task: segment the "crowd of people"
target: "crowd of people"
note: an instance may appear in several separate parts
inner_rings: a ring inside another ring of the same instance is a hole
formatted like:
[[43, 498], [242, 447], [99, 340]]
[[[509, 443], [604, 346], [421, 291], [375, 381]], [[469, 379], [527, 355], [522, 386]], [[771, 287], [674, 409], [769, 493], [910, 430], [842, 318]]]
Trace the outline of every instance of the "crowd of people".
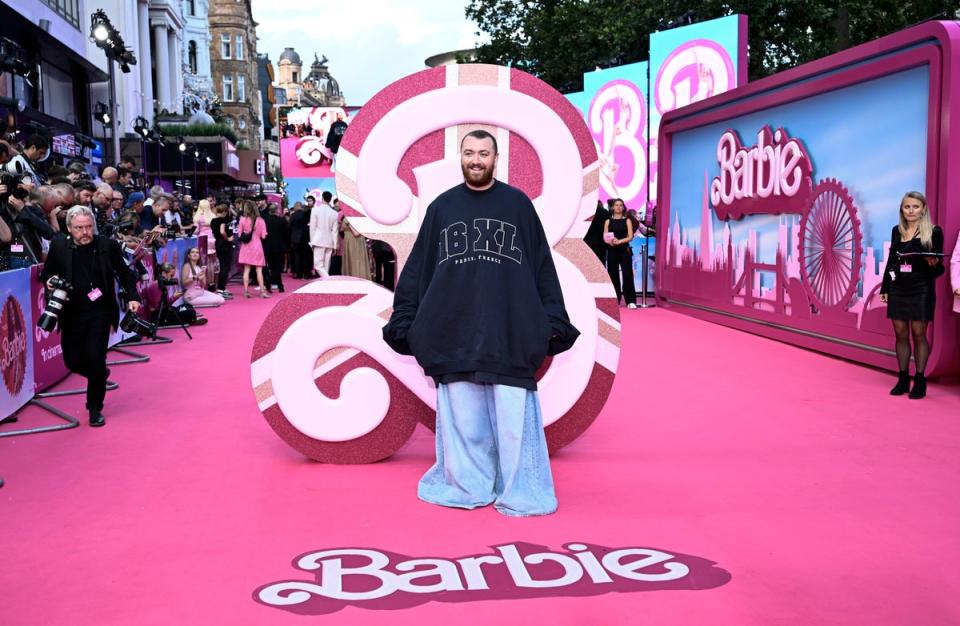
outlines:
[[395, 278], [393, 250], [381, 242], [369, 243], [341, 214], [338, 201], [327, 191], [319, 199], [311, 195], [289, 207], [267, 201], [265, 194], [249, 197], [210, 195], [197, 201], [190, 195], [173, 194], [160, 185], [147, 185], [134, 158], [124, 158], [115, 166], [104, 167], [93, 177], [82, 161], [42, 168], [50, 148], [48, 139], [36, 134], [18, 146], [0, 140], [0, 271], [25, 267], [44, 262], [53, 240], [69, 235], [65, 217], [72, 206], [87, 206], [95, 217], [96, 233], [118, 240], [129, 257], [166, 244], [169, 239], [182, 236], [206, 236], [206, 248], [193, 250], [174, 267], [179, 288], [176, 300], [192, 306], [219, 306], [234, 296], [227, 286], [234, 273], [242, 274], [242, 295], [251, 298], [250, 281], [261, 298], [284, 289], [283, 274], [288, 272], [298, 279], [342, 274], [375, 280], [392, 290]]

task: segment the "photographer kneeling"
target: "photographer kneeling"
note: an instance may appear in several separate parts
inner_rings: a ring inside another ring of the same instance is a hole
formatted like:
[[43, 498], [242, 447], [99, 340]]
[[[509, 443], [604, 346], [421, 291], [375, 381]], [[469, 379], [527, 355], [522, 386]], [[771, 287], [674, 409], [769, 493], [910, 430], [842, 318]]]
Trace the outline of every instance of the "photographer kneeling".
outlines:
[[[54, 239], [40, 278], [54, 294], [48, 301], [47, 310], [38, 323], [55, 323], [60, 327], [64, 362], [70, 370], [88, 379], [86, 399], [90, 425], [96, 427], [105, 425], [105, 419], [102, 413], [107, 378], [106, 355], [111, 330], [118, 326], [120, 313], [115, 293], [115, 280], [119, 282], [128, 301], [127, 308], [136, 314], [140, 306], [135, 274], [124, 263], [119, 244], [114, 240], [94, 234], [94, 215], [88, 207], [77, 205], [67, 212], [66, 221], [69, 237]], [[45, 322], [50, 317], [54, 318], [52, 322]]]

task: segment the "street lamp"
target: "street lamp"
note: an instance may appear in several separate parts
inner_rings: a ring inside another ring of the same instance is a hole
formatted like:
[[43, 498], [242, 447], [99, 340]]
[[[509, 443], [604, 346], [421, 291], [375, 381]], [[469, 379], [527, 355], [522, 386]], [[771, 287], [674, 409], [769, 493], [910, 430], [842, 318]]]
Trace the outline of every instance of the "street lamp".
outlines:
[[178, 137], [178, 148], [180, 155], [180, 177], [179, 181], [180, 193], [180, 197], [182, 198], [185, 190], [184, 175], [184, 157], [187, 149], [187, 145], [182, 137]]
[[165, 146], [164, 140], [165, 138], [160, 130], [149, 130], [149, 138], [157, 143], [157, 171], [156, 184], [160, 184], [162, 179], [161, 176], [162, 167], [161, 162], [161, 147]]
[[147, 172], [145, 143], [151, 133], [148, 120], [142, 116], [137, 116], [133, 123], [133, 129], [141, 143], [141, 159], [142, 181], [143, 185], [146, 185]]
[[116, 119], [115, 79], [114, 60], [118, 63], [122, 72], [130, 73], [130, 65], [135, 65], [137, 60], [133, 52], [127, 49], [121, 35], [112, 24], [103, 9], [98, 9], [91, 16], [90, 40], [103, 50], [108, 60], [109, 80], [109, 98], [108, 109], [100, 120], [105, 125], [109, 124], [111, 128], [112, 161], [119, 160], [120, 147], [119, 142], [119, 136]]

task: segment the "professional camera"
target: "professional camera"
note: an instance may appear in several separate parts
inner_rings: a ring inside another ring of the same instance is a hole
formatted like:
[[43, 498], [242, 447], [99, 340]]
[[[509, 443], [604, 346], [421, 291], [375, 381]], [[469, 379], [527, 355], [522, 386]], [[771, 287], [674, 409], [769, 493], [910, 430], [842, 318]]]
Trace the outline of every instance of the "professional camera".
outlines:
[[44, 311], [39, 318], [37, 324], [42, 329], [48, 332], [52, 332], [57, 324], [59, 315], [62, 311], [64, 305], [69, 299], [69, 295], [73, 290], [72, 285], [64, 279], [59, 277], [55, 277], [50, 280], [51, 292]]
[[120, 327], [124, 332], [136, 334], [147, 337], [152, 339], [156, 337], [158, 326], [139, 317], [135, 312], [127, 310], [120, 322]]
[[174, 278], [170, 279], [164, 278], [162, 275], [158, 280], [159, 285], [162, 287], [175, 286], [175, 287], [179, 286], [178, 280]]

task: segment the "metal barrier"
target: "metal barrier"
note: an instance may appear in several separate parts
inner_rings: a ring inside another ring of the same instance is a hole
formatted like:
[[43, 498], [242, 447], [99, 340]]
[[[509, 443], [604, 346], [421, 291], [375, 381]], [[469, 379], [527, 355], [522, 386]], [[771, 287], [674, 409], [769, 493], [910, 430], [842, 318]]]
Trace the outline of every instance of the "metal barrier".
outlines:
[[649, 247], [648, 240], [645, 239], [641, 246], [642, 267], [641, 294], [641, 300], [638, 308], [651, 308], [657, 305], [653, 302], [648, 302], [647, 293], [648, 295], [649, 267]]

